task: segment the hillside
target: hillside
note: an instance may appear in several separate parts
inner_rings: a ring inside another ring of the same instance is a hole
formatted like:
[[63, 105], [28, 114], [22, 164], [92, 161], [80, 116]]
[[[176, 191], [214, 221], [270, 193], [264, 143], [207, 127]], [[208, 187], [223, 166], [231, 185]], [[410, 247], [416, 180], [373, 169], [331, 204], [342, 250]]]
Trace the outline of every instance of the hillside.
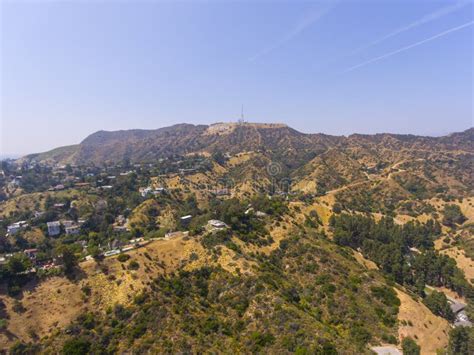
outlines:
[[[473, 320], [474, 290], [473, 280], [474, 164], [473, 129], [438, 138], [391, 134], [336, 136], [304, 134], [282, 124], [215, 124], [210, 126], [185, 124], [159, 129], [94, 133], [75, 146], [63, 147], [2, 165], [0, 213], [0, 349], [14, 353], [228, 353], [369, 354], [375, 345], [401, 349], [405, 337], [420, 345], [422, 354], [444, 353], [460, 329], [455, 323], [446, 299], [426, 291], [434, 289], [467, 303], [466, 314]], [[52, 221], [59, 225], [57, 233], [49, 231]], [[474, 340], [472, 331], [462, 338]]]

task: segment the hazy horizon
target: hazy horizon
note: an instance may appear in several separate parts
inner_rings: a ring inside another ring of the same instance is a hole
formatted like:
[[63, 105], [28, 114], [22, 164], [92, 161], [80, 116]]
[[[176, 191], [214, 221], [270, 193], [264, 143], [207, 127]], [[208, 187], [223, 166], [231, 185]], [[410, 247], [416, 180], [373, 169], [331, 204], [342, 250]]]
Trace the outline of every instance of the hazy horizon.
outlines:
[[180, 123], [205, 124], [238, 120], [243, 103], [247, 120], [255, 122], [282, 122], [301, 132], [337, 135], [391, 133], [438, 136], [465, 130], [473, 126], [473, 1], [429, 1], [368, 3], [345, 1], [280, 2], [227, 2], [223, 1], [192, 3], [148, 2], [2, 2], [1, 111], [1, 155], [21, 155], [46, 151], [61, 146], [76, 144], [97, 130], [154, 129]]

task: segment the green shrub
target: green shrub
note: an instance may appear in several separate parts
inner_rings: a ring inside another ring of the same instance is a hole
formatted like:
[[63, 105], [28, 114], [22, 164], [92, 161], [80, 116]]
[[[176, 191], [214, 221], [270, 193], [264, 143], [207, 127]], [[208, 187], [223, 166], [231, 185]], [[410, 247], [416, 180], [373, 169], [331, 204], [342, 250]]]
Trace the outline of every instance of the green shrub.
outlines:
[[455, 225], [464, 223], [466, 220], [466, 218], [461, 211], [460, 207], [457, 205], [445, 205], [443, 212], [443, 218], [442, 223], [447, 226], [452, 227], [456, 226]]
[[129, 262], [128, 267], [131, 270], [138, 270], [140, 266], [138, 262], [134, 260], [133, 260]]
[[117, 258], [118, 260], [119, 261], [123, 263], [124, 262], [128, 261], [130, 259], [130, 255], [122, 253], [123, 254], [119, 254]]
[[454, 321], [455, 317], [454, 313], [453, 313], [449, 304], [447, 298], [444, 293], [435, 291], [432, 292], [432, 293], [426, 296], [423, 302], [434, 314], [442, 317], [450, 321]]
[[63, 347], [62, 353], [65, 355], [83, 355], [88, 353], [91, 345], [90, 342], [82, 338], [76, 338], [66, 341]]
[[268, 333], [261, 333], [257, 331], [256, 331], [251, 334], [251, 338], [254, 344], [255, 351], [256, 350], [258, 350], [267, 346], [268, 345], [272, 344], [275, 340], [275, 338], [272, 334]]
[[396, 292], [391, 287], [381, 286], [380, 287], [376, 286], [372, 286], [371, 289], [372, 294], [383, 303], [388, 306], [394, 306], [398, 308], [400, 305], [400, 301], [397, 296]]
[[420, 347], [412, 338], [408, 337], [407, 337], [402, 340], [402, 344], [403, 354], [406, 355], [419, 355], [420, 353]]

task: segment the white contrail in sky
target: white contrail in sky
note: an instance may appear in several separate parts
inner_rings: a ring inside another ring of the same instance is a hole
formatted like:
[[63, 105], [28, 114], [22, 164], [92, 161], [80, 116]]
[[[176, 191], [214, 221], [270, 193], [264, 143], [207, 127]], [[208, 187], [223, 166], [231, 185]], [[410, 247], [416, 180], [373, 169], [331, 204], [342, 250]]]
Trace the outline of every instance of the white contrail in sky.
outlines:
[[329, 2], [326, 6], [320, 9], [316, 9], [311, 11], [303, 18], [287, 33], [275, 43], [265, 48], [253, 56], [249, 58], [249, 61], [254, 61], [278, 48], [287, 42], [291, 40], [302, 32], [307, 28], [319, 20], [324, 16], [331, 10], [333, 9], [337, 2], [338, 1], [332, 1], [334, 2]]
[[392, 56], [410, 49], [431, 41], [435, 39], [439, 38], [451, 33], [465, 28], [474, 24], [474, 20], [442, 32], [423, 40], [401, 48], [378, 57], [377, 57], [349, 68], [345, 71], [345, 73], [359, 68]]
[[455, 3], [445, 7], [439, 9], [431, 13], [426, 15], [415, 21], [409, 24], [399, 28], [380, 38], [366, 45], [360, 47], [354, 50], [351, 54], [352, 55], [375, 45], [383, 42], [390, 38], [414, 28], [438, 19], [454, 12], [471, 3], [471, 0], [465, 1], [459, 1]]

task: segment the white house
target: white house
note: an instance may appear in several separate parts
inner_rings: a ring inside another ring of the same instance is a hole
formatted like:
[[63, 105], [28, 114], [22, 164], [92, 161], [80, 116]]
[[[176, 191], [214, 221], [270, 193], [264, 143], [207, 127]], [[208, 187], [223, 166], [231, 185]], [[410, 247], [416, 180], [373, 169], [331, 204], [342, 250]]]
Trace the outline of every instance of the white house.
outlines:
[[152, 193], [152, 191], [153, 191], [151, 187], [142, 188], [144, 187], [140, 188], [139, 187], [139, 191], [142, 197], [146, 197], [147, 195]]
[[17, 233], [21, 228], [20, 224], [14, 223], [7, 227], [7, 231], [9, 235], [12, 235]]
[[219, 220], [209, 220], [208, 222], [207, 229], [212, 231], [217, 230], [222, 230], [228, 228], [227, 224]]
[[7, 229], [7, 233], [10, 235], [12, 235], [16, 233], [22, 229], [27, 227], [28, 225], [26, 221], [19, 221], [8, 226]]
[[47, 222], [48, 234], [50, 236], [54, 236], [59, 235], [61, 231], [60, 228], [60, 222], [58, 221], [54, 221], [50, 222]]

